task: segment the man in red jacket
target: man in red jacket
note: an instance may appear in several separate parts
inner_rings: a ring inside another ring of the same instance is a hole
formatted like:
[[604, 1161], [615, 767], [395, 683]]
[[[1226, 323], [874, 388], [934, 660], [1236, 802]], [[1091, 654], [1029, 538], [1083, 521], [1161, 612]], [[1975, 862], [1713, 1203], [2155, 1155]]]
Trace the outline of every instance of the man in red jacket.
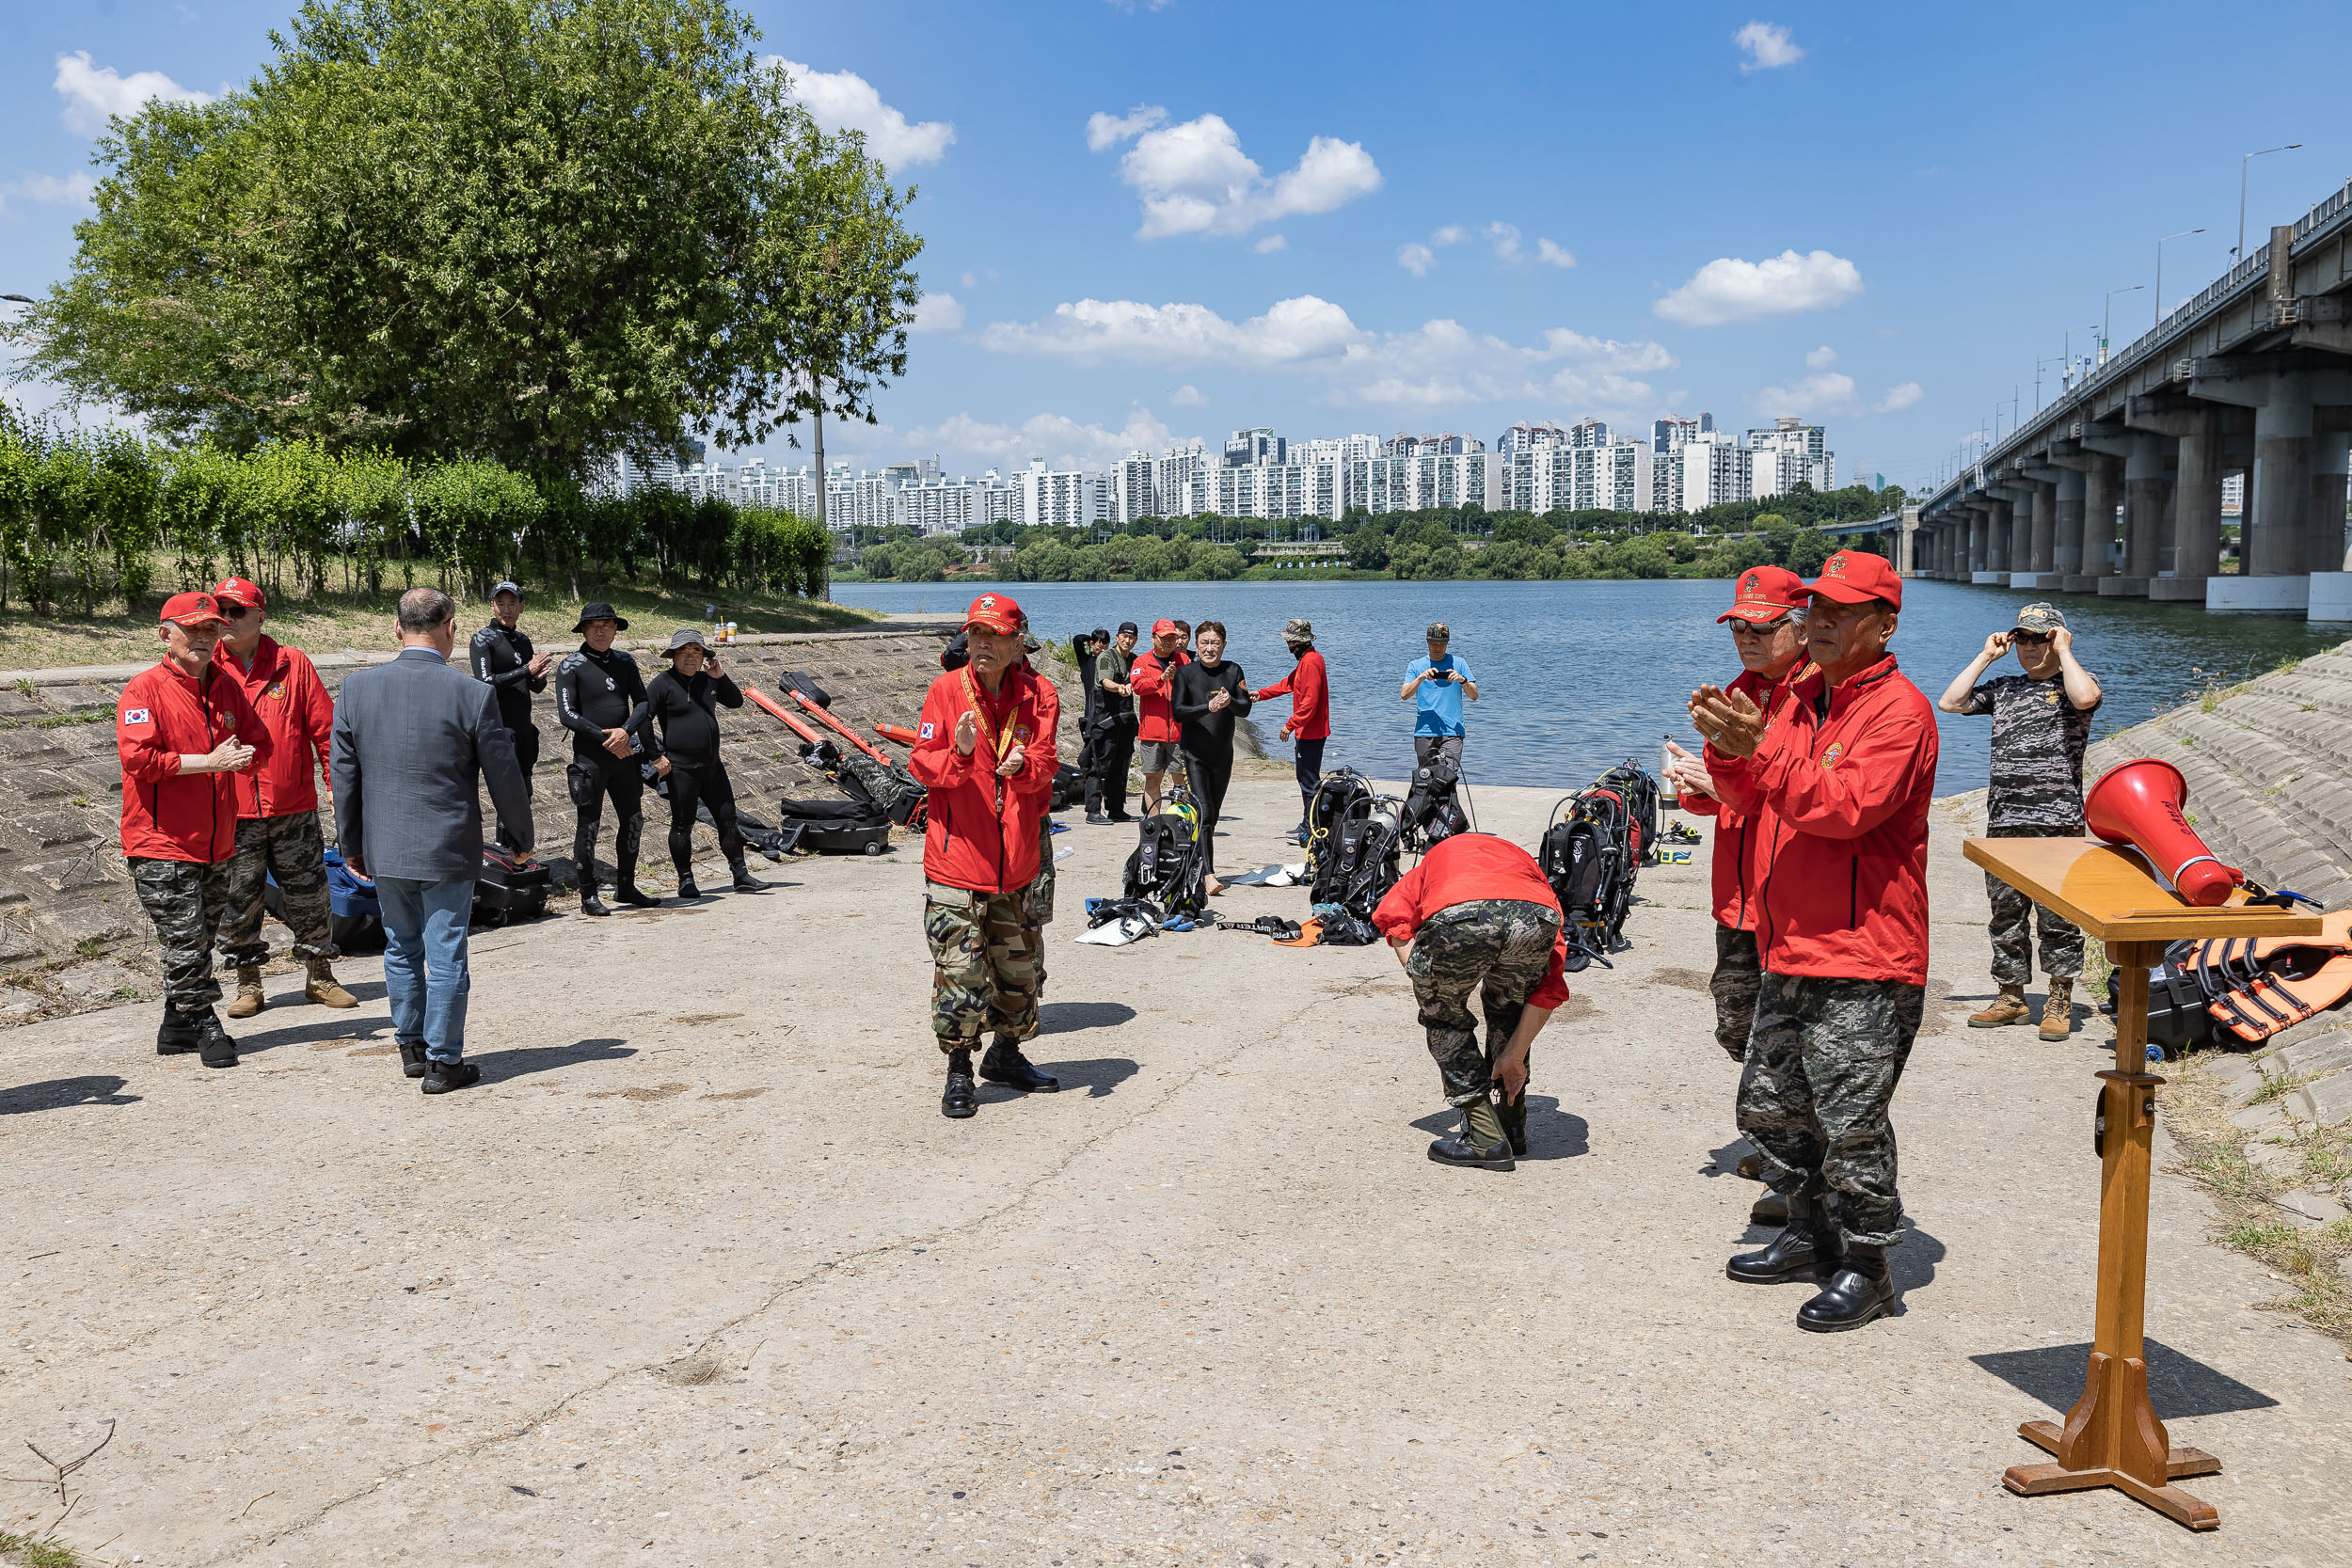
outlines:
[[970, 1117], [977, 1110], [971, 1053], [985, 1027], [995, 1030], [979, 1075], [1025, 1091], [1053, 1091], [1059, 1084], [1025, 1060], [1019, 1043], [1037, 1031], [1041, 927], [1028, 904], [1041, 863], [1041, 832], [1057, 767], [1058, 691], [1025, 659], [1025, 617], [1010, 596], [990, 592], [972, 602], [964, 626], [970, 662], [935, 677], [926, 695], [909, 768], [928, 788], [925, 931], [935, 963], [931, 1026], [948, 1064], [941, 1111], [949, 1117]]
[[265, 1006], [261, 973], [269, 952], [261, 936], [265, 875], [274, 877], [281, 891], [285, 923], [294, 934], [293, 955], [307, 965], [304, 999], [336, 1008], [356, 1007], [358, 999], [338, 984], [330, 966], [338, 951], [333, 942], [316, 780], [328, 755], [335, 706], [308, 655], [265, 636], [266, 599], [257, 584], [231, 577], [217, 584], [213, 595], [228, 625], [214, 655], [218, 675], [237, 685], [271, 736], [270, 758], [236, 782], [239, 822], [220, 949], [238, 972], [238, 994], [224, 1010], [231, 1019], [252, 1016]]
[[1295, 775], [1302, 796], [1301, 824], [1288, 836], [1303, 847], [1309, 835], [1307, 814], [1321, 778], [1322, 756], [1330, 732], [1326, 661], [1314, 646], [1311, 621], [1295, 617], [1286, 623], [1283, 640], [1296, 661], [1293, 672], [1279, 682], [1255, 691], [1253, 699], [1260, 702], [1287, 693], [1293, 700], [1293, 713], [1279, 729], [1280, 738], [1295, 741]]
[[237, 1066], [236, 1047], [213, 1008], [222, 993], [213, 973], [213, 945], [226, 910], [238, 820], [234, 776], [269, 758], [273, 747], [267, 731], [235, 682], [221, 675], [212, 657], [224, 622], [211, 594], [188, 593], [170, 596], [162, 607], [159, 628], [166, 657], [127, 683], [118, 702], [118, 747], [123, 773], [119, 837], [135, 889], [157, 930], [165, 986], [165, 1014], [156, 1040], [159, 1055], [198, 1052], [208, 1069]]
[[1843, 550], [1830, 558], [1807, 594], [1806, 640], [1815, 669], [1788, 687], [1771, 718], [1747, 695], [1703, 686], [1692, 698], [1692, 720], [1708, 740], [1706, 766], [1726, 805], [1771, 817], [1755, 905], [1762, 980], [1738, 1101], [1739, 1128], [1764, 1155], [1769, 1180], [1788, 1201], [1788, 1222], [1769, 1248], [1730, 1260], [1730, 1277], [1756, 1284], [1809, 1275], [1825, 1284], [1799, 1311], [1799, 1326], [1820, 1333], [1860, 1327], [1896, 1306], [1884, 1249], [1899, 1241], [1902, 1212], [1889, 1106], [1922, 1017], [1928, 945], [1927, 837], [1938, 751], [1932, 707], [1885, 651], [1899, 618], [1902, 580], [1883, 557]]
[[[1753, 925], [1758, 862], [1772, 824], [1723, 804], [1703, 761], [1670, 741], [1665, 781], [1676, 788], [1680, 810], [1717, 820], [1710, 848], [1716, 959], [1710, 982], [1718, 1042], [1734, 1062], [1744, 1061], [1760, 980], [1760, 968]], [[1737, 580], [1734, 606], [1717, 618], [1729, 623], [1742, 671], [1727, 689], [1744, 694], [1769, 716], [1784, 686], [1809, 666], [1804, 655], [1803, 578], [1783, 567], [1766, 564], [1744, 571]], [[1781, 1224], [1786, 1218], [1786, 1203], [1776, 1193], [1766, 1193], [1751, 1210], [1753, 1223]], [[1740, 1176], [1761, 1181], [1761, 1156], [1752, 1151], [1737, 1163]]]
[[[1465, 1113], [1461, 1133], [1432, 1142], [1427, 1155], [1437, 1163], [1508, 1171], [1527, 1149], [1525, 1094], [1532, 1040], [1565, 999], [1564, 919], [1555, 895], [1534, 860], [1517, 846], [1487, 834], [1466, 832], [1440, 841], [1387, 893], [1372, 916], [1412, 979], [1429, 1050], [1438, 1066], [1447, 1102]], [[1478, 992], [1486, 1026], [1484, 1053], [1476, 1041], [1469, 998]], [[1496, 1085], [1502, 1090], [1500, 1110], [1491, 1096]]]
[[1138, 714], [1138, 760], [1144, 783], [1143, 815], [1148, 817], [1158, 812], [1163, 776], [1172, 768], [1182, 767], [1178, 750], [1181, 729], [1172, 713], [1172, 683], [1174, 672], [1189, 659], [1184, 649], [1187, 631], [1172, 620], [1163, 618], [1153, 623], [1152, 650], [1133, 662], [1127, 685], [1136, 701]]

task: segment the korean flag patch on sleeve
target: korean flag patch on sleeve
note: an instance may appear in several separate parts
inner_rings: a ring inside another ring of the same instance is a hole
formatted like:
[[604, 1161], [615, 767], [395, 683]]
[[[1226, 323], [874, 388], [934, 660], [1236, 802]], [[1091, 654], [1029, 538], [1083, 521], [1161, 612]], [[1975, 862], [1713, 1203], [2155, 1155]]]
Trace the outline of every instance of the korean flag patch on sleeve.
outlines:
[[147, 724], [151, 722], [150, 709], [145, 708], [133, 708], [125, 710], [122, 716], [122, 722], [128, 725]]
[[927, 740], [932, 738], [936, 729], [932, 722], [927, 721], [921, 724], [918, 735], [918, 739]]

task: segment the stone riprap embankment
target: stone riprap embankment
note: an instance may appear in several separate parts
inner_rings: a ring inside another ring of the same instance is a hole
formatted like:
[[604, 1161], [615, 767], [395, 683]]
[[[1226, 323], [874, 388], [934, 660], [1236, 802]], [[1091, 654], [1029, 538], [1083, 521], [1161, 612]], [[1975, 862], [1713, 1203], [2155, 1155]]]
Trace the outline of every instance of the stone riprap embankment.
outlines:
[[[121, 683], [146, 666], [129, 665], [0, 673], [0, 1024], [152, 993], [152, 928], [133, 895], [119, 841], [120, 777], [112, 724]], [[834, 710], [869, 739], [873, 721], [913, 724], [951, 624], [909, 622], [842, 632], [777, 635], [752, 639], [722, 651], [728, 673], [782, 700], [780, 677], [787, 669], [808, 675], [834, 696]], [[728, 768], [745, 814], [772, 824], [781, 795], [834, 799], [837, 793], [798, 761], [799, 739], [748, 701], [740, 711], [721, 710]], [[535, 776], [534, 811], [539, 850], [560, 886], [571, 882], [572, 810], [562, 781], [570, 740], [554, 717], [552, 686], [536, 703], [543, 753]], [[667, 803], [647, 794], [646, 880], [668, 886]], [[330, 691], [355, 670], [386, 660], [391, 653], [310, 650]], [[666, 629], [639, 625], [631, 641], [648, 679], [660, 669]], [[577, 644], [558, 628], [532, 628], [541, 648], [562, 653]], [[1076, 755], [1075, 716], [1065, 715], [1061, 741], [1065, 756]], [[599, 845], [608, 863], [615, 826], [608, 810]], [[1065, 667], [1041, 659], [1065, 689], [1074, 684]], [[281, 948], [291, 939], [274, 920], [264, 933]], [[700, 848], [715, 851], [715, 835], [707, 825], [698, 830]], [[324, 807], [332, 843], [332, 802]]]

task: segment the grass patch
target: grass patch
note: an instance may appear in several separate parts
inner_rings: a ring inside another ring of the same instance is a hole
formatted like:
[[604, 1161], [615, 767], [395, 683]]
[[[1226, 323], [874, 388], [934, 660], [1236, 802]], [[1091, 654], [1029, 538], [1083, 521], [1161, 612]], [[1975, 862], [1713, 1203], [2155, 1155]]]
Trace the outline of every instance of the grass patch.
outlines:
[[[627, 639], [664, 638], [676, 626], [708, 624], [705, 607], [715, 606], [720, 617], [737, 622], [740, 634], [851, 629], [877, 618], [873, 612], [823, 601], [679, 588], [669, 590], [583, 584], [584, 598], [608, 600], [631, 624]], [[160, 596], [152, 594], [135, 606], [103, 605], [97, 617], [33, 615], [13, 599], [0, 616], [0, 668], [48, 668], [151, 661], [159, 657], [155, 614]], [[397, 646], [392, 626], [398, 589], [379, 594], [330, 591], [314, 601], [284, 597], [270, 606], [268, 634], [314, 655], [345, 650], [389, 651]], [[582, 599], [571, 597], [564, 584], [529, 593], [520, 624], [543, 651], [569, 649]], [[460, 644], [489, 619], [488, 605], [475, 600], [459, 606]], [[103, 711], [90, 717], [66, 716], [33, 721], [36, 725], [93, 722], [112, 716]], [[29, 697], [33, 684], [20, 678], [17, 689]]]
[[[2258, 1260], [2288, 1292], [2263, 1309], [2292, 1313], [2346, 1345], [2352, 1345], [2352, 1285], [2337, 1266], [2352, 1250], [2352, 1218], [2312, 1229], [2300, 1228], [2281, 1217], [2272, 1201], [2290, 1183], [2256, 1168], [2245, 1155], [2250, 1133], [2229, 1120], [2230, 1098], [2224, 1083], [2203, 1067], [2204, 1052], [2172, 1065], [2161, 1094], [2167, 1126], [2180, 1159], [2170, 1169], [2198, 1180], [2215, 1195], [2221, 1212], [2216, 1240]], [[2351, 1164], [2341, 1138], [2326, 1135], [2305, 1141], [2303, 1164], [2308, 1171], [2313, 1159]], [[2277, 1098], [2306, 1079], [2280, 1078], [2265, 1084], [2261, 1098]]]
[[73, 951], [78, 958], [92, 959], [104, 956], [109, 949], [109, 945], [103, 939], [87, 938], [76, 942]]
[[2262, 1085], [2246, 1102], [2249, 1105], [2266, 1103], [2281, 1099], [2295, 1089], [2313, 1081], [2314, 1075], [2285, 1074], [2267, 1078]]
[[47, 729], [52, 728], [74, 727], [110, 721], [114, 718], [113, 711], [104, 709], [93, 709], [82, 713], [54, 714], [31, 721], [31, 727]]
[[2103, 940], [2086, 937], [2081, 979], [2082, 990], [2092, 1006], [2096, 1006], [2106, 994], [2113, 968]]
[[80, 1560], [76, 1553], [55, 1539], [38, 1540], [0, 1529], [0, 1553], [12, 1554], [14, 1561], [24, 1568], [77, 1568]]

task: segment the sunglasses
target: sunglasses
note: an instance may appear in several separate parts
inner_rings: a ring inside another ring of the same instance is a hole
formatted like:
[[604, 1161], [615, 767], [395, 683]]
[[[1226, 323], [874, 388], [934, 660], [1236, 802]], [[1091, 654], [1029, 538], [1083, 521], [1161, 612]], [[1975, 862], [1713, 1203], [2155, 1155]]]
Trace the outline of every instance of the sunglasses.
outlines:
[[2053, 641], [2055, 634], [2048, 632], [2030, 632], [2019, 630], [2011, 633], [2012, 643], [2027, 645], [2041, 645]]
[[220, 611], [226, 619], [235, 620], [257, 612], [256, 607], [247, 606], [229, 601], [219, 601]]

